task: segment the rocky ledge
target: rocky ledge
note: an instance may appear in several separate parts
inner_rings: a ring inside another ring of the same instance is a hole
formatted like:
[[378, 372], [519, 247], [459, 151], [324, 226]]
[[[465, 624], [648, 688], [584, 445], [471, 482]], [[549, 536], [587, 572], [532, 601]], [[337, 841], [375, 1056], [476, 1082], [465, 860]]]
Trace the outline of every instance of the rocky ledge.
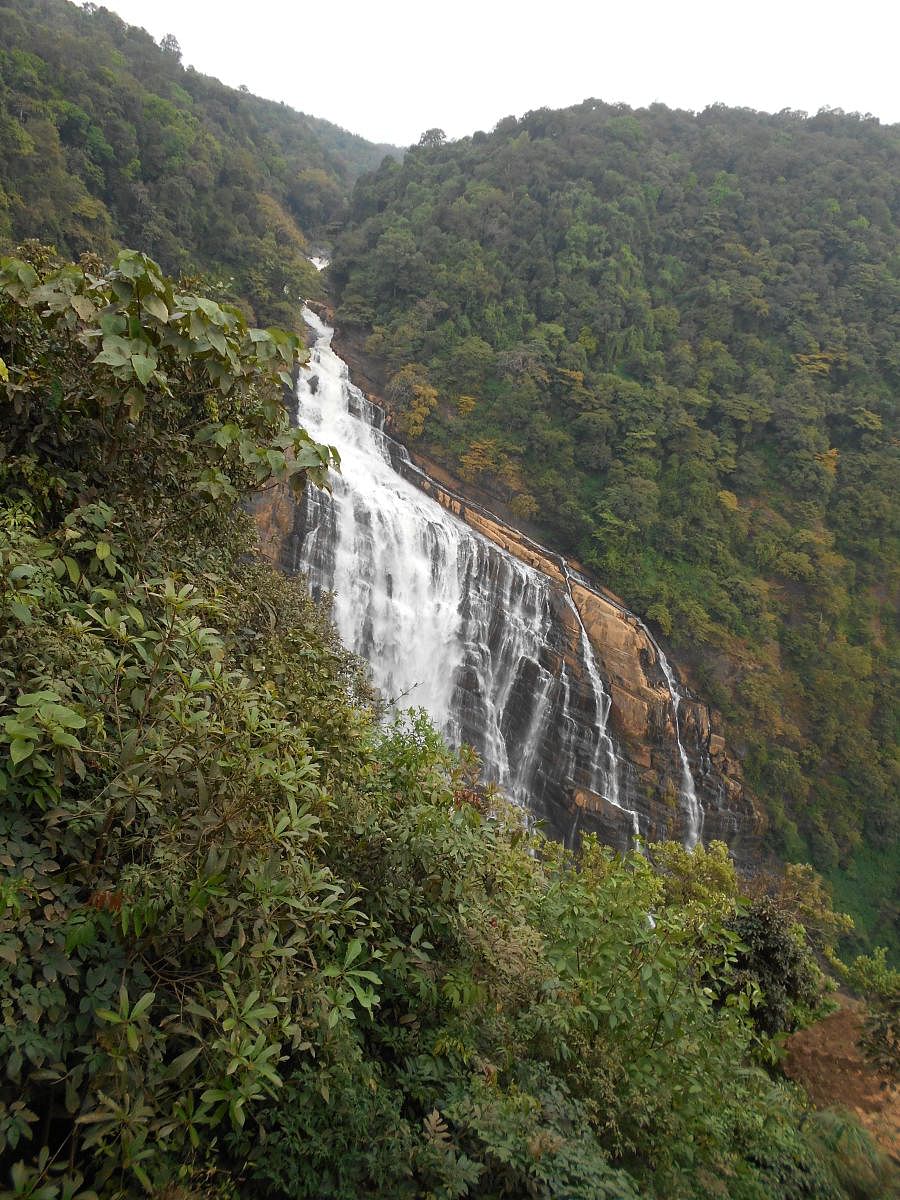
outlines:
[[[584, 580], [567, 561], [413, 465], [405, 470], [410, 479], [480, 534], [551, 579], [558, 592], [558, 615], [566, 630], [566, 651], [576, 672], [580, 664], [578, 620], [564, 600], [567, 589], [590, 640], [604, 684], [611, 698], [610, 729], [624, 761], [621, 801], [624, 806], [641, 814], [641, 827], [651, 839], [683, 838], [685, 816], [679, 801], [682, 771], [672, 699], [660, 661], [660, 650], [649, 630], [615, 595]], [[727, 750], [720, 716], [683, 687], [678, 716], [680, 733], [704, 813], [703, 840], [724, 839], [743, 866], [757, 859], [763, 822], [744, 783], [739, 760]], [[594, 831], [611, 844], [624, 844], [631, 835], [631, 816], [598, 794], [576, 786], [564, 800], [562, 811], [543, 814], [550, 831], [563, 840], [572, 840], [574, 831]]]

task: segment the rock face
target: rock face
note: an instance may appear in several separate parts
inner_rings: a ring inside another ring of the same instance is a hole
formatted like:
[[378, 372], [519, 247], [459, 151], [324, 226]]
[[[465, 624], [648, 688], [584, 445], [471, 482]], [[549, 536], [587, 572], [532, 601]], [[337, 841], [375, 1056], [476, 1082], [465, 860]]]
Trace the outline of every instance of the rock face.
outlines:
[[[502, 549], [548, 577], [559, 591], [559, 616], [568, 633], [567, 653], [574, 668], [578, 662], [578, 625], [562, 598], [567, 586], [589, 638], [611, 701], [610, 728], [626, 761], [623, 804], [640, 812], [646, 837], [681, 839], [684, 833], [677, 804], [681, 769], [672, 699], [659, 659], [659, 648], [645, 625], [614, 595], [578, 576], [564, 559], [413, 466], [405, 468], [408, 477], [450, 511]], [[679, 714], [680, 731], [704, 813], [702, 841], [726, 840], [739, 860], [747, 862], [756, 857], [763, 821], [744, 785], [739, 761], [727, 752], [719, 718], [704, 702], [682, 690]], [[573, 788], [566, 809], [553, 823], [555, 835], [571, 841], [573, 828], [598, 832], [604, 841], [620, 846], [632, 830], [626, 813], [585, 788]]]
[[[527, 782], [527, 803], [550, 835], [573, 845], [583, 832], [595, 832], [607, 843], [625, 847], [637, 826], [645, 839], [675, 838], [691, 843], [690, 813], [684, 802], [686, 769], [702, 813], [701, 840], [725, 839], [741, 865], [749, 866], [756, 857], [761, 821], [743, 784], [739, 763], [727, 752], [719, 718], [681, 686], [675, 695], [669, 686], [661, 652], [649, 630], [615, 596], [585, 579], [565, 560], [418, 467], [401, 447], [385, 438], [393, 470], [471, 528], [500, 553], [477, 551], [461, 570], [465, 575], [462, 591], [469, 595], [503, 596], [503, 586], [492, 593], [484, 584], [485, 576], [503, 576], [505, 555], [526, 565], [545, 579], [541, 595], [543, 641], [513, 669], [495, 733], [508, 747], [521, 745], [528, 762], [514, 777]], [[285, 490], [273, 489], [258, 499], [254, 512], [264, 553], [283, 570], [309, 569], [309, 529], [322, 524], [322, 508], [313, 496], [297, 504]], [[480, 653], [462, 659], [455, 668], [453, 698], [456, 736], [485, 753], [488, 709], [497, 704], [482, 677], [485, 662], [497, 663], [502, 650], [504, 612], [487, 614]], [[577, 730], [597, 728], [597, 683], [608, 698], [606, 727], [616, 750], [615, 789], [589, 764]], [[598, 681], [585, 654], [584, 637], [589, 641]]]

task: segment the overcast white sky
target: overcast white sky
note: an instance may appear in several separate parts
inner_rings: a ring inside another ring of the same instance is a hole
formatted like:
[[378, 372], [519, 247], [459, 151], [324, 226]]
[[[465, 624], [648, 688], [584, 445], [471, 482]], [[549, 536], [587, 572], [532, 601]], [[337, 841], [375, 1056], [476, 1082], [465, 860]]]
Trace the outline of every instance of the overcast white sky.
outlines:
[[493, 126], [499, 118], [542, 106], [559, 107], [591, 97], [638, 106], [656, 101], [696, 110], [716, 102], [774, 111], [787, 107], [814, 112], [825, 106], [872, 113], [886, 122], [900, 122], [900, 4], [895, 0], [742, 0], [643, 0], [542, 0], [447, 0], [335, 0], [333, 4], [285, 0], [101, 0], [105, 5], [158, 38], [169, 31], [180, 40], [184, 64], [334, 122], [375, 141], [409, 145], [428, 127], [441, 127], [453, 138]]

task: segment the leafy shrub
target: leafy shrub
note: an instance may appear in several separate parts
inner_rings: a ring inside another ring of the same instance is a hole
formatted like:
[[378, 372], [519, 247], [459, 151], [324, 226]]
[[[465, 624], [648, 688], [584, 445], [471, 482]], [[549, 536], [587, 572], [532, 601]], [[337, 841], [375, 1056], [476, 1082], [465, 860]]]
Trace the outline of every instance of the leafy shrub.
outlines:
[[878, 948], [872, 956], [861, 955], [856, 958], [846, 973], [847, 983], [865, 997], [867, 1008], [861, 1045], [869, 1064], [895, 1086], [900, 1085], [900, 972], [887, 966], [885, 948]]
[[806, 943], [804, 932], [774, 899], [765, 896], [754, 899], [734, 916], [732, 926], [741, 941], [737, 959], [737, 978], [743, 983], [750, 983], [759, 990], [759, 998], [753, 1010], [753, 1019], [760, 1030], [768, 1035], [792, 1031], [808, 1021], [820, 1004], [822, 975]]
[[[128, 251], [109, 272], [94, 263], [59, 268], [32, 247], [31, 260], [0, 260], [0, 350], [8, 371], [0, 414], [0, 986], [0, 1168], [11, 1176], [9, 1196], [64, 1200], [160, 1195], [170, 1200], [246, 1197], [560, 1197], [715, 1196], [720, 1177], [748, 1197], [779, 1197], [791, 1170], [806, 1180], [814, 1151], [794, 1096], [762, 1071], [743, 944], [731, 922], [730, 873], [719, 857], [658, 853], [663, 875], [638, 854], [622, 858], [587, 838], [580, 859], [528, 832], [498, 797], [472, 788], [472, 761], [452, 755], [421, 713], [384, 723], [362, 671], [305, 590], [257, 559], [242, 502], [253, 489], [325, 479], [331, 453], [288, 425], [279, 396], [297, 344], [277, 331], [249, 330], [238, 312], [174, 288], [152, 261]], [[849, 1196], [826, 1159], [810, 1196]], [[771, 1132], [779, 1137], [776, 1171], [760, 1149]], [[762, 917], [761, 962], [776, 942]]]

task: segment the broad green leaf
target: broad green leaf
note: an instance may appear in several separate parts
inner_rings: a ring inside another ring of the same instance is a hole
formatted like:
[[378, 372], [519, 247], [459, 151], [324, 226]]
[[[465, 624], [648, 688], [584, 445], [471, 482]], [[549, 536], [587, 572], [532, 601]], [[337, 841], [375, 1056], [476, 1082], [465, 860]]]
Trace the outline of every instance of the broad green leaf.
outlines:
[[10, 582], [16, 582], [22, 579], [30, 578], [37, 572], [38, 568], [31, 564], [20, 564], [12, 569], [9, 573], [8, 578]]
[[38, 284], [38, 276], [35, 270], [30, 264], [23, 262], [17, 262], [17, 275], [19, 280], [26, 288], [32, 289]]
[[35, 743], [30, 740], [24, 740], [16, 739], [11, 743], [10, 752], [10, 758], [14, 765], [22, 762], [32, 754], [35, 748]]
[[66, 728], [74, 729], [83, 728], [86, 724], [85, 718], [80, 714], [71, 709], [61, 705], [53, 705], [52, 720]]
[[147, 1012], [155, 1001], [156, 997], [155, 992], [148, 992], [141, 996], [135, 1004], [131, 1011], [130, 1016], [130, 1020], [137, 1020]]
[[168, 1078], [173, 1078], [179, 1075], [199, 1056], [203, 1049], [202, 1045], [198, 1045], [178, 1055], [166, 1069], [166, 1074]]
[[23, 624], [28, 625], [32, 625], [32, 614], [30, 608], [20, 601], [16, 600], [10, 603], [10, 608], [14, 616]]
[[114, 312], [107, 312], [101, 315], [99, 324], [104, 336], [104, 344], [108, 336], [121, 334], [126, 329], [126, 320], [122, 314]]
[[35, 725], [9, 717], [4, 722], [4, 730], [9, 737], [16, 738], [38, 740], [41, 736], [41, 731]]
[[80, 295], [76, 295], [71, 298], [71, 306], [82, 319], [87, 322], [95, 319], [97, 310], [94, 304], [86, 296]]
[[350, 973], [351, 984], [353, 977], [364, 979], [374, 984], [379, 985], [382, 983], [381, 979], [376, 973], [365, 970], [355, 970]]
[[125, 394], [125, 402], [128, 408], [130, 418], [134, 421], [140, 420], [139, 419], [145, 407], [147, 398], [145, 393], [140, 389], [132, 387]]
[[114, 348], [104, 349], [93, 359], [93, 363], [105, 364], [117, 369], [126, 366], [129, 361], [128, 356], [118, 349]]
[[17, 700], [17, 706], [20, 708], [35, 708], [48, 702], [57, 703], [60, 701], [60, 696], [56, 691], [48, 689], [43, 689], [38, 691], [20, 694]]
[[162, 299], [155, 295], [151, 294], [144, 298], [142, 303], [145, 310], [162, 322], [168, 322], [169, 318], [169, 311]]
[[142, 385], [147, 385], [154, 372], [156, 364], [150, 357], [142, 354], [132, 354], [130, 360], [135, 373]]
[[81, 742], [73, 735], [61, 730], [55, 730], [52, 735], [52, 740], [55, 745], [75, 750], [81, 749]]

